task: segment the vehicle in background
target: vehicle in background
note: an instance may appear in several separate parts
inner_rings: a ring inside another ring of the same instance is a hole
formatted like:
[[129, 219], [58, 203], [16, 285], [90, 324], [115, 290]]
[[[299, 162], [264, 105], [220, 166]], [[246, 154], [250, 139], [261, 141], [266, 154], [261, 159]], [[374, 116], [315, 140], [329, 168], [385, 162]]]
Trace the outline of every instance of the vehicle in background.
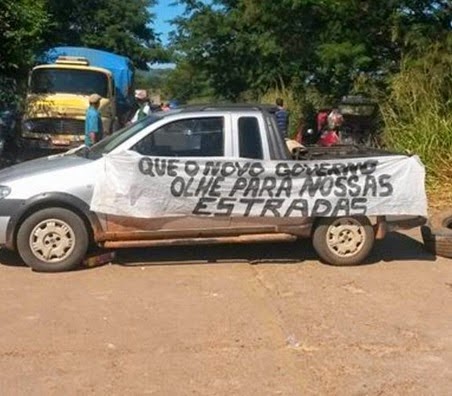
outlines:
[[0, 109], [0, 157], [2, 157], [4, 153], [5, 147], [10, 139], [11, 134], [12, 135], [15, 128], [15, 120], [12, 112], [8, 109]]
[[100, 109], [105, 134], [112, 133], [125, 123], [133, 96], [132, 88], [134, 76], [134, 68], [129, 58], [106, 52], [87, 48], [71, 47], [56, 47], [43, 54], [40, 58], [41, 64], [33, 68], [29, 80], [29, 85], [21, 131], [21, 143], [25, 149], [30, 148], [50, 151], [63, 150], [80, 145], [84, 140], [84, 132], [85, 114], [89, 104], [88, 97], [95, 92], [102, 97]]
[[172, 99], [169, 101], [169, 105], [170, 109], [175, 109], [179, 107], [180, 105], [179, 101], [176, 99]]
[[0, 105], [0, 167], [3, 167], [15, 162], [15, 160], [17, 153], [16, 140], [20, 122], [19, 112], [16, 105], [5, 106]]
[[311, 126], [302, 132], [301, 143], [305, 145], [314, 145], [329, 146], [341, 144], [346, 144], [361, 145], [371, 147], [379, 147], [380, 145], [378, 130], [378, 107], [377, 103], [363, 96], [344, 96], [336, 108], [323, 108], [318, 111], [315, 118], [315, 126]]

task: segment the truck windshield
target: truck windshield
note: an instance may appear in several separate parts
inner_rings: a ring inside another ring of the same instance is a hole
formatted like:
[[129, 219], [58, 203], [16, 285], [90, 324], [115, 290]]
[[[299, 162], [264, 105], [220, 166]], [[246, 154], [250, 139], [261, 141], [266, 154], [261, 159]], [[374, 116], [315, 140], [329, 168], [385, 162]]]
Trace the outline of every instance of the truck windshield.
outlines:
[[46, 94], [63, 93], [87, 95], [95, 93], [103, 97], [108, 97], [108, 77], [105, 73], [89, 70], [81, 70], [58, 68], [47, 68], [34, 70], [31, 77], [31, 93], [38, 94]]

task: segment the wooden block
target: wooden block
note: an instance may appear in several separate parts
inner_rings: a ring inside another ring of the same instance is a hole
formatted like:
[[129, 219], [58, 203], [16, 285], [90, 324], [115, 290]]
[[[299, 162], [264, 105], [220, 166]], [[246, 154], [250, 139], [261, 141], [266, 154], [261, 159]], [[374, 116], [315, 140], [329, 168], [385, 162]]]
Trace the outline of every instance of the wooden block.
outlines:
[[116, 253], [117, 252], [111, 251], [109, 252], [97, 252], [86, 257], [84, 261], [83, 262], [84, 266], [89, 267], [93, 267], [102, 265], [110, 262], [115, 259]]

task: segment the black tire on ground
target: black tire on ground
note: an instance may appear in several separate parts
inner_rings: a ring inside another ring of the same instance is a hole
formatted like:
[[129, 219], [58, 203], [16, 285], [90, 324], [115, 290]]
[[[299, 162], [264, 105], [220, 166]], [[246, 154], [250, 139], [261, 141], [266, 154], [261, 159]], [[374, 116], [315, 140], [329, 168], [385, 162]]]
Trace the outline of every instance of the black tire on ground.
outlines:
[[426, 225], [421, 228], [421, 231], [425, 248], [433, 254], [445, 257], [452, 258], [452, 211], [448, 210], [436, 214], [431, 217]]
[[374, 230], [368, 218], [363, 216], [349, 217], [323, 218], [318, 221], [315, 227], [313, 235], [313, 246], [317, 253], [323, 261], [329, 264], [339, 266], [347, 266], [361, 264], [369, 254], [373, 247], [375, 239]]
[[78, 215], [67, 209], [57, 208], [49, 208], [37, 211], [24, 220], [18, 231], [17, 238], [17, 250], [23, 261], [35, 271], [46, 272], [57, 272], [73, 270], [79, 266], [86, 255], [89, 243], [88, 233], [85, 225], [83, 221]]

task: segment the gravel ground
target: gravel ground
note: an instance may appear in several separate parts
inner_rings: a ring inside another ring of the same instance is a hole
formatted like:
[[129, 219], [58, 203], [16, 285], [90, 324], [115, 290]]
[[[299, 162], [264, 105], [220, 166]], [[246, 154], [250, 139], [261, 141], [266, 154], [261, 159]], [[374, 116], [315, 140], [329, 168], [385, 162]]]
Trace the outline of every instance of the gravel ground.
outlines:
[[319, 263], [309, 243], [130, 250], [121, 252], [112, 265], [61, 274], [38, 274], [20, 265], [20, 260], [13, 254], [0, 251], [0, 315], [2, 335], [0, 339], [0, 390], [3, 395], [81, 395], [92, 394], [107, 395], [404, 395], [449, 395], [452, 385], [452, 260], [433, 257], [424, 251], [417, 232], [408, 235], [394, 233], [378, 244], [366, 266], [338, 268]]

